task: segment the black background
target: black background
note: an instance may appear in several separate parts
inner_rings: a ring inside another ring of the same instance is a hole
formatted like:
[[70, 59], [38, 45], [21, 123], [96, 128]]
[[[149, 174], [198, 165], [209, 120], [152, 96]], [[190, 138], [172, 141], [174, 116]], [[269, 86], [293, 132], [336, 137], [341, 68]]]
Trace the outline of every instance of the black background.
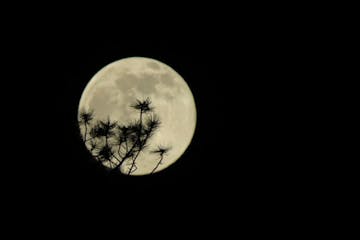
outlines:
[[[5, 118], [7, 131], [14, 131], [9, 126], [17, 125], [16, 134], [11, 132], [12, 141], [21, 144], [8, 148], [13, 160], [3, 171], [7, 183], [5, 188], [11, 192], [9, 201], [20, 207], [20, 214], [30, 220], [35, 214], [45, 221], [64, 217], [68, 220], [64, 231], [78, 227], [77, 221], [84, 222], [87, 227], [92, 226], [99, 219], [115, 219], [130, 227], [133, 219], [148, 224], [153, 223], [153, 218], [159, 218], [162, 224], [170, 224], [184, 218], [192, 229], [199, 229], [197, 221], [204, 222], [205, 226], [214, 226], [223, 221], [227, 222], [233, 217], [246, 216], [247, 222], [257, 221], [259, 216], [266, 222], [273, 216], [281, 213], [284, 218], [303, 208], [309, 200], [302, 193], [308, 181], [301, 171], [306, 164], [301, 152], [295, 149], [294, 135], [299, 136], [303, 125], [296, 123], [309, 121], [298, 112], [291, 110], [300, 106], [297, 97], [306, 81], [300, 81], [303, 73], [302, 69], [309, 67], [302, 57], [306, 52], [309, 39], [300, 34], [301, 29], [294, 20], [291, 24], [270, 14], [263, 15], [256, 11], [250, 13], [220, 10], [209, 12], [189, 7], [191, 14], [182, 14], [173, 7], [168, 7], [175, 11], [142, 13], [125, 9], [117, 13], [74, 9], [55, 12], [47, 11], [35, 17], [24, 18], [20, 22], [6, 28], [8, 33], [3, 45], [9, 78], [18, 80], [11, 81], [9, 87], [18, 93], [20, 100], [6, 110], [15, 118]], [[107, 64], [122, 57], [140, 56], [158, 59], [174, 68], [187, 82], [193, 92], [197, 109], [197, 124], [193, 141], [181, 159], [166, 170], [153, 176], [134, 177], [120, 176], [109, 176], [95, 164], [79, 139], [76, 119], [78, 105], [82, 92], [90, 78], [101, 68]]]

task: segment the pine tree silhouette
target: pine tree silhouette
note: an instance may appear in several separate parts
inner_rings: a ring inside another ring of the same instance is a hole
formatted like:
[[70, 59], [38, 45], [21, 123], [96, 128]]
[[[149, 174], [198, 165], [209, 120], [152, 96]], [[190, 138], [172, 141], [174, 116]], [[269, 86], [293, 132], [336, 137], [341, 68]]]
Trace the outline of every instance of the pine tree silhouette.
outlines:
[[[99, 161], [105, 166], [111, 169], [111, 172], [119, 171], [120, 168], [125, 162], [130, 166], [125, 174], [130, 175], [138, 169], [136, 162], [140, 154], [146, 150], [149, 145], [149, 141], [162, 124], [158, 116], [154, 113], [154, 109], [151, 105], [151, 99], [147, 98], [144, 100], [137, 99], [135, 103], [129, 107], [139, 112], [139, 118], [128, 124], [120, 124], [115, 121], [111, 121], [109, 116], [106, 120], [99, 120], [94, 123], [92, 120], [94, 119], [94, 111], [81, 111], [79, 114], [79, 118], [80, 132], [82, 125], [84, 129], [81, 133], [83, 141], [95, 159]], [[170, 149], [170, 147], [162, 147], [160, 146], [156, 149], [149, 152], [160, 156], [159, 160], [150, 173], [153, 174], [162, 163], [164, 156]], [[91, 138], [87, 138], [89, 134]]]

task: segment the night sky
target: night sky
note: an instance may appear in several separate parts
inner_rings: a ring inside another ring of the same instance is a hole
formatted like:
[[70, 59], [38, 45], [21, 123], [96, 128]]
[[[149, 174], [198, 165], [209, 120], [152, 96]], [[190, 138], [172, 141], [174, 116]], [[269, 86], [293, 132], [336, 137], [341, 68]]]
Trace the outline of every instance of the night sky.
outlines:
[[[228, 214], [254, 216], [263, 211], [272, 212], [302, 198], [299, 192], [304, 191], [303, 183], [308, 183], [306, 178], [298, 178], [304, 166], [304, 158], [292, 138], [302, 130], [302, 115], [292, 111], [299, 103], [296, 97], [304, 81], [292, 57], [306, 49], [293, 43], [294, 33], [285, 34], [282, 26], [259, 19], [241, 17], [240, 21], [217, 21], [215, 17], [205, 18], [192, 22], [174, 21], [167, 28], [156, 21], [152, 23], [144, 20], [132, 25], [124, 20], [118, 20], [119, 24], [106, 24], [93, 18], [80, 18], [74, 12], [70, 18], [50, 16], [41, 20], [25, 21], [8, 29], [11, 34], [4, 46], [12, 51], [7, 57], [9, 76], [21, 80], [10, 82], [11, 89], [15, 89], [24, 100], [9, 109], [9, 113], [19, 115], [16, 119], [17, 126], [28, 125], [16, 134], [12, 134], [13, 140], [22, 145], [13, 148], [10, 166], [11, 171], [3, 170], [7, 180], [6, 188], [31, 216], [40, 212], [50, 219], [55, 216], [90, 216], [94, 214], [115, 214], [147, 218], [154, 215], [164, 216], [163, 220], [186, 216], [194, 224], [197, 218], [204, 220], [209, 216], [220, 214], [220, 218]], [[197, 109], [197, 124], [193, 141], [183, 156], [169, 168], [153, 176], [133, 177], [119, 175], [111, 177], [93, 161], [78, 135], [77, 116], [78, 104], [83, 90], [90, 79], [99, 69], [111, 62], [130, 56], [140, 56], [154, 58], [171, 66], [186, 80], [194, 96]], [[108, 22], [115, 21], [113, 16], [108, 18]], [[5, 119], [12, 125], [15, 120]], [[44, 24], [47, 18], [51, 24]], [[18, 152], [25, 154], [19, 158]], [[110, 209], [117, 209], [115, 213]]]

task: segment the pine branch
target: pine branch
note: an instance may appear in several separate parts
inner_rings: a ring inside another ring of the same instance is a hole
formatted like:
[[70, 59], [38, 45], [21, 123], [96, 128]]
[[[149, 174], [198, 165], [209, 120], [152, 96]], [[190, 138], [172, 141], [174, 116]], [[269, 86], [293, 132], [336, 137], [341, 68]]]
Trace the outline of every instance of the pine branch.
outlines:
[[161, 163], [162, 165], [163, 155], [161, 155], [159, 162], [157, 164], [151, 172], [150, 174], [153, 174], [160, 165]]

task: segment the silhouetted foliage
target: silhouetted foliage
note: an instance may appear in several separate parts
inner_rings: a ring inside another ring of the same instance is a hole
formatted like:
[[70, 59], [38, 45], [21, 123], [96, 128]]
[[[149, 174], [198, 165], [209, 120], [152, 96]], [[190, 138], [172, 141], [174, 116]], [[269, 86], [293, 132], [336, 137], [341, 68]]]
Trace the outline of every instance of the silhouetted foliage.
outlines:
[[[99, 120], [93, 123], [94, 115], [94, 111], [81, 111], [79, 114], [79, 122], [80, 126], [84, 126], [84, 131], [82, 134], [83, 140], [93, 156], [105, 166], [111, 169], [112, 172], [118, 171], [120, 167], [124, 165], [128, 166], [126, 174], [130, 175], [138, 169], [137, 162], [136, 162], [139, 155], [146, 150], [149, 145], [149, 140], [159, 128], [161, 126], [161, 122], [158, 116], [153, 111], [154, 109], [151, 105], [149, 97], [144, 100], [136, 100], [136, 104], [129, 106], [139, 112], [139, 118], [127, 124], [120, 124], [114, 121], [111, 121], [109, 116], [106, 120]], [[155, 172], [163, 161], [164, 155], [171, 149], [169, 148], [159, 146], [157, 149], [150, 151], [150, 153], [157, 154], [160, 158], [151, 173]], [[89, 128], [89, 134], [91, 138], [87, 139], [88, 129]]]
[[141, 101], [137, 99], [135, 104], [130, 107], [132, 107], [137, 110], [140, 110], [140, 112], [145, 113], [150, 112], [148, 111], [152, 111], [152, 109], [154, 108], [150, 107], [151, 102], [149, 98], [148, 98], [143, 101]]
[[161, 156], [162, 156], [168, 152], [171, 148], [169, 147], [158, 146], [158, 148], [154, 150], [151, 151], [151, 153], [158, 154]]
[[93, 118], [93, 111], [85, 112], [87, 111], [81, 111], [80, 114], [80, 119], [79, 123], [82, 124], [88, 124], [86, 125], [90, 124], [90, 123]]
[[169, 147], [158, 146], [158, 148], [154, 150], [150, 151], [152, 152], [150, 153], [157, 154], [161, 157], [160, 158], [157, 164], [153, 169], [151, 172], [152, 175], [158, 168], [162, 163], [164, 156], [171, 148]]
[[85, 129], [84, 136], [84, 141], [87, 141], [87, 130], [88, 126], [91, 122], [93, 119], [93, 111], [87, 111], [89, 112], [82, 110], [79, 115], [79, 123], [80, 125], [84, 125]]
[[100, 157], [100, 159], [104, 160], [111, 161], [111, 159], [113, 156], [114, 152], [113, 152], [111, 147], [108, 145], [104, 145], [100, 150], [98, 154], [98, 157]]

